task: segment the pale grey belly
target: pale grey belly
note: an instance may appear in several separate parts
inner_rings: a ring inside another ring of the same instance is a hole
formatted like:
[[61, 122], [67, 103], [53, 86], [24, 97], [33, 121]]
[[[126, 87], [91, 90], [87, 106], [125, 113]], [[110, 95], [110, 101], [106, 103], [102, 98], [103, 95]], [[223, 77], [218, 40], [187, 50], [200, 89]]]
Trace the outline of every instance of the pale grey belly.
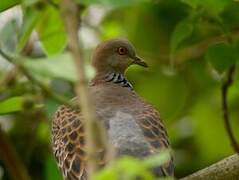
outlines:
[[127, 155], [139, 157], [144, 157], [150, 154], [149, 150], [150, 146], [149, 142], [145, 140], [143, 133], [139, 125], [132, 115], [128, 112], [124, 110], [120, 110], [114, 111], [112, 108], [111, 110], [107, 112], [107, 109], [102, 109], [101, 112], [101, 116], [106, 126], [108, 138], [111, 143], [117, 152], [118, 155]]

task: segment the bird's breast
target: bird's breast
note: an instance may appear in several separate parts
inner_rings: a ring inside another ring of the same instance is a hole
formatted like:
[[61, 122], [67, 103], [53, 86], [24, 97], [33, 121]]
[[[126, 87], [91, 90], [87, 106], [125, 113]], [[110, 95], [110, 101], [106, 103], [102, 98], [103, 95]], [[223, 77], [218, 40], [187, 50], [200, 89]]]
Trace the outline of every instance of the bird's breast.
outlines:
[[101, 120], [104, 124], [107, 130], [108, 137], [113, 146], [116, 148], [119, 155], [131, 155], [139, 157], [143, 157], [149, 154], [150, 145], [148, 141], [145, 140], [143, 132], [138, 123], [136, 114], [141, 113], [143, 107], [142, 107], [141, 102], [136, 96], [133, 92], [127, 91], [118, 90], [118, 88], [111, 88], [103, 87], [106, 89], [101, 89], [99, 86], [99, 89], [94, 89], [93, 91], [94, 97], [93, 95], [90, 97], [94, 98], [94, 104], [96, 111], [97, 118]]
[[115, 112], [114, 116], [109, 119], [108, 124], [109, 122], [108, 134], [109, 140], [114, 147], [116, 148], [118, 155], [128, 155], [140, 157], [143, 157], [149, 154], [150, 144], [145, 139], [142, 131], [133, 115], [120, 111], [116, 111], [118, 112]]

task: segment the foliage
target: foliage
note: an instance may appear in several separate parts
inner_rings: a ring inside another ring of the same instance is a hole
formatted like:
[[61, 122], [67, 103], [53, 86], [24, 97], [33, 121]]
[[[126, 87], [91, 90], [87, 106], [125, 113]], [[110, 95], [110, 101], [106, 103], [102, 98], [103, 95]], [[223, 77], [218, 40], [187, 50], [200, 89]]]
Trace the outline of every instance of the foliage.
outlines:
[[6, 113], [10, 113], [22, 110], [22, 104], [23, 98], [21, 97], [12, 97], [0, 103], [0, 110], [1, 108], [0, 113], [2, 114]]
[[[169, 0], [165, 1], [137, 0], [124, 0], [120, 1], [110, 0], [76, 0], [82, 10], [82, 18], [81, 35], [84, 48], [84, 58], [86, 62], [86, 70], [89, 77], [93, 76], [93, 72], [89, 65], [90, 54], [98, 42], [105, 39], [121, 36], [126, 37], [134, 44], [138, 53], [151, 65], [148, 71], [132, 66], [126, 74], [137, 92], [160, 110], [161, 116], [166, 125], [176, 160], [176, 176], [181, 177], [232, 153], [231, 147], [223, 125], [221, 110], [221, 99], [220, 88], [228, 69], [232, 66], [238, 67], [239, 55], [239, 31], [239, 2], [235, 0]], [[58, 6], [59, 0], [1, 0], [0, 7], [0, 49], [16, 58], [18, 63], [22, 63], [32, 76], [45, 83], [55, 92], [70, 98], [74, 96], [75, 68], [67, 51], [67, 43], [64, 25], [60, 16]], [[59, 104], [47, 93], [28, 80], [18, 69], [14, 69], [0, 57], [0, 123], [4, 130], [9, 136], [13, 144], [33, 179], [59, 179], [59, 174], [50, 147], [50, 123], [53, 114]], [[120, 160], [100, 173], [96, 178], [115, 177], [116, 171], [130, 167], [128, 177], [142, 171], [145, 176], [152, 177], [145, 169], [147, 161], [140, 162], [136, 159], [127, 157]], [[231, 122], [236, 135], [238, 135], [239, 99], [239, 78], [237, 72], [229, 92], [229, 105]], [[23, 14], [9, 19], [9, 12], [13, 12], [17, 4]], [[4, 179], [10, 179], [4, 168]], [[0, 161], [0, 166], [5, 166]], [[36, 38], [34, 34], [39, 34]]]
[[[151, 156], [148, 157], [143, 160], [141, 160], [131, 157], [126, 156], [121, 158], [114, 163], [105, 168], [98, 173], [95, 178], [97, 180], [103, 180], [107, 179], [116, 180], [120, 178], [125, 179], [130, 179], [141, 178], [147, 180], [153, 180], [157, 178], [155, 177], [154, 177], [150, 171], [150, 168], [155, 168], [166, 163], [170, 160], [170, 155], [169, 151], [163, 150], [165, 151], [162, 151], [158, 154]], [[173, 178], [167, 178], [167, 180], [171, 180]]]

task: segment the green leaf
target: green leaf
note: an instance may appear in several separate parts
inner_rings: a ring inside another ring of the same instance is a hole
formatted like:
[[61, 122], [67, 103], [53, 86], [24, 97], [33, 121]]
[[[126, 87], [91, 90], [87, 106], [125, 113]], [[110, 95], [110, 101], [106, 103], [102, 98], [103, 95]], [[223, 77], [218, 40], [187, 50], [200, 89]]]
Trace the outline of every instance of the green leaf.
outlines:
[[0, 44], [1, 48], [5, 49], [10, 52], [15, 52], [16, 47], [17, 37], [18, 34], [17, 29], [19, 29], [19, 27], [18, 23], [16, 19], [13, 19], [9, 21], [0, 29]]
[[22, 3], [24, 7], [28, 7], [32, 6], [32, 8], [34, 4], [35, 6], [37, 2], [38, 4], [39, 2], [43, 4], [44, 2], [40, 0], [22, 0]]
[[25, 62], [25, 66], [29, 69], [30, 69], [33, 75], [37, 76], [37, 78], [48, 80], [49, 79], [56, 78], [60, 78], [65, 79], [70, 81], [74, 81], [76, 80], [76, 76], [74, 64], [71, 58], [71, 55], [67, 53], [68, 54], [65, 54], [55, 55], [48, 58], [40, 58], [36, 60], [34, 59], [27, 59]]
[[182, 0], [182, 2], [190, 6], [195, 9], [199, 4], [200, 0]]
[[108, 179], [113, 180], [117, 180], [118, 178], [118, 173], [116, 169], [117, 168], [111, 167], [107, 167], [105, 168], [96, 174], [94, 178], [96, 180], [104, 180]]
[[98, 4], [106, 6], [117, 7], [121, 7], [130, 6], [145, 2], [149, 2], [149, 0], [122, 0], [118, 1], [112, 0], [82, 0], [84, 1], [80, 0], [75, 0], [78, 2], [85, 5]]
[[0, 12], [2, 12], [16, 5], [21, 3], [21, 0], [1, 0], [0, 7]]
[[223, 13], [223, 11], [227, 5], [233, 1], [234, 0], [204, 0], [206, 1], [202, 1], [200, 2], [202, 6], [204, 6], [208, 11], [214, 15], [219, 15], [222, 11]]
[[16, 97], [12, 97], [8, 99], [3, 101], [4, 102], [0, 102], [0, 114], [4, 114], [20, 111], [22, 110], [23, 98], [23, 97], [18, 96]]
[[223, 12], [226, 6], [233, 2], [233, 0], [182, 0], [182, 2], [190, 6], [195, 9], [199, 6], [202, 7], [212, 14], [217, 16], [218, 15]]
[[44, 11], [42, 15], [38, 25], [37, 26], [37, 31], [39, 35], [39, 37], [42, 43], [44, 48], [48, 54], [48, 55], [52, 55], [61, 52], [64, 48], [66, 44], [67, 38], [66, 40], [66, 35], [64, 25], [61, 17], [58, 10], [50, 6], [48, 6]]
[[165, 163], [169, 161], [171, 156], [170, 155], [170, 151], [168, 150], [162, 150], [164, 151], [160, 151], [158, 154], [152, 155], [144, 159], [144, 161], [143, 161], [146, 166], [149, 167], [155, 167], [160, 166]]
[[123, 34], [125, 34], [124, 29], [119, 23], [115, 22], [107, 22], [109, 23], [105, 23], [104, 27], [103, 36], [104, 39], [109, 39], [114, 37], [118, 37]]
[[173, 57], [179, 45], [187, 38], [192, 34], [194, 27], [193, 22], [189, 19], [185, 19], [183, 20], [177, 24], [172, 34], [170, 42], [170, 51], [171, 61], [173, 61], [174, 57]]
[[45, 162], [46, 162], [45, 165], [45, 179], [48, 180], [62, 180], [62, 177], [57, 166], [56, 161], [51, 155]]
[[235, 46], [227, 44], [218, 44], [213, 46], [212, 46], [207, 50], [206, 55], [206, 60], [210, 62], [215, 69], [220, 73], [221, 73], [231, 66], [235, 64], [238, 58], [237, 55], [238, 54], [236, 49]]
[[25, 11], [25, 13], [23, 19], [23, 23], [22, 28], [20, 33], [18, 42], [17, 47], [17, 53], [20, 53], [22, 49], [23, 49], [31, 34], [40, 17], [40, 12], [29, 8], [28, 7]]
[[137, 177], [142, 177], [142, 179], [152, 180], [154, 179], [152, 174], [142, 162], [140, 159], [135, 158], [127, 156], [120, 158], [119, 161], [117, 163], [117, 170], [118, 168], [120, 173], [123, 177], [123, 179], [134, 179]]
[[[73, 63], [71, 55], [69, 53], [65, 53], [63, 54], [59, 54], [52, 56], [48, 58], [31, 59], [27, 59], [24, 61], [27, 68], [31, 70], [32, 74], [34, 75], [38, 78], [44, 80], [50, 80], [53, 78], [61, 78], [72, 82], [76, 81], [76, 71], [74, 63]], [[87, 63], [85, 67], [87, 78], [92, 78], [94, 74], [94, 71], [92, 67], [88, 64]]]

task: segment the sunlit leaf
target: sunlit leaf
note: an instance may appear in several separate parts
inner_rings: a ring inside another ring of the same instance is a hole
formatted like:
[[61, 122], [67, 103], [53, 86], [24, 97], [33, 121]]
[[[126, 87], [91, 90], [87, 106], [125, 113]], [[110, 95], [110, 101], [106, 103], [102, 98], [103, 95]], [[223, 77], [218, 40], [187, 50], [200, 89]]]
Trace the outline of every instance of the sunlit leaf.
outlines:
[[64, 48], [66, 44], [66, 35], [64, 25], [62, 19], [58, 10], [53, 7], [49, 6], [47, 6], [47, 7], [44, 11], [37, 26], [37, 31], [39, 35], [39, 37], [42, 43], [45, 50], [46, 50], [47, 54], [52, 55], [61, 52]]
[[[25, 62], [25, 66], [29, 69], [30, 69], [33, 74], [34, 75], [41, 79], [46, 80], [50, 80], [53, 78], [60, 78], [74, 82], [75, 80], [76, 82], [76, 72], [74, 62], [73, 62], [70, 54], [66, 53], [62, 54], [60, 54], [52, 56], [48, 58], [31, 59], [27, 59]], [[92, 67], [87, 64], [86, 64], [85, 68], [86, 72], [88, 78], [92, 78], [94, 74], [94, 71]]]
[[98, 173], [96, 175], [94, 178], [96, 180], [104, 180], [108, 179], [112, 180], [116, 180], [118, 179], [118, 175], [117, 170], [113, 167], [107, 167], [105, 168]]
[[8, 99], [1, 102], [0, 103], [0, 114], [4, 114], [11, 113], [15, 112], [20, 111], [22, 110], [23, 98], [23, 97], [18, 96], [16, 97], [12, 97]]
[[47, 80], [53, 78], [62, 78], [70, 81], [74, 81], [76, 80], [75, 69], [74, 64], [71, 58], [70, 54], [60, 54], [62, 55], [58, 55], [52, 56], [48, 58], [41, 58], [36, 60], [34, 59], [29, 59], [25, 61], [25, 64], [27, 68], [31, 70], [31, 72], [39, 78]]
[[212, 46], [208, 49], [206, 54], [206, 58], [212, 65], [217, 71], [221, 73], [231, 66], [236, 63], [237, 58], [236, 54], [237, 54], [236, 50], [234, 47], [234, 46], [226, 44], [218, 44], [213, 46]]
[[1, 12], [18, 4], [21, 3], [21, 0], [1, 0], [0, 5], [0, 12]]
[[134, 179], [137, 177], [141, 177], [144, 179], [153, 180], [154, 178], [153, 174], [150, 172], [147, 166], [145, 166], [145, 164], [140, 161], [142, 160], [133, 157], [129, 157], [127, 156], [125, 157], [121, 157], [123, 158], [119, 159], [116, 166], [120, 173], [123, 177], [123, 179]]
[[110, 23], [106, 23], [104, 26], [104, 28], [103, 35], [104, 39], [115, 38], [113, 37], [118, 37], [123, 34], [125, 33], [123, 28], [119, 23], [113, 22], [108, 22]]

